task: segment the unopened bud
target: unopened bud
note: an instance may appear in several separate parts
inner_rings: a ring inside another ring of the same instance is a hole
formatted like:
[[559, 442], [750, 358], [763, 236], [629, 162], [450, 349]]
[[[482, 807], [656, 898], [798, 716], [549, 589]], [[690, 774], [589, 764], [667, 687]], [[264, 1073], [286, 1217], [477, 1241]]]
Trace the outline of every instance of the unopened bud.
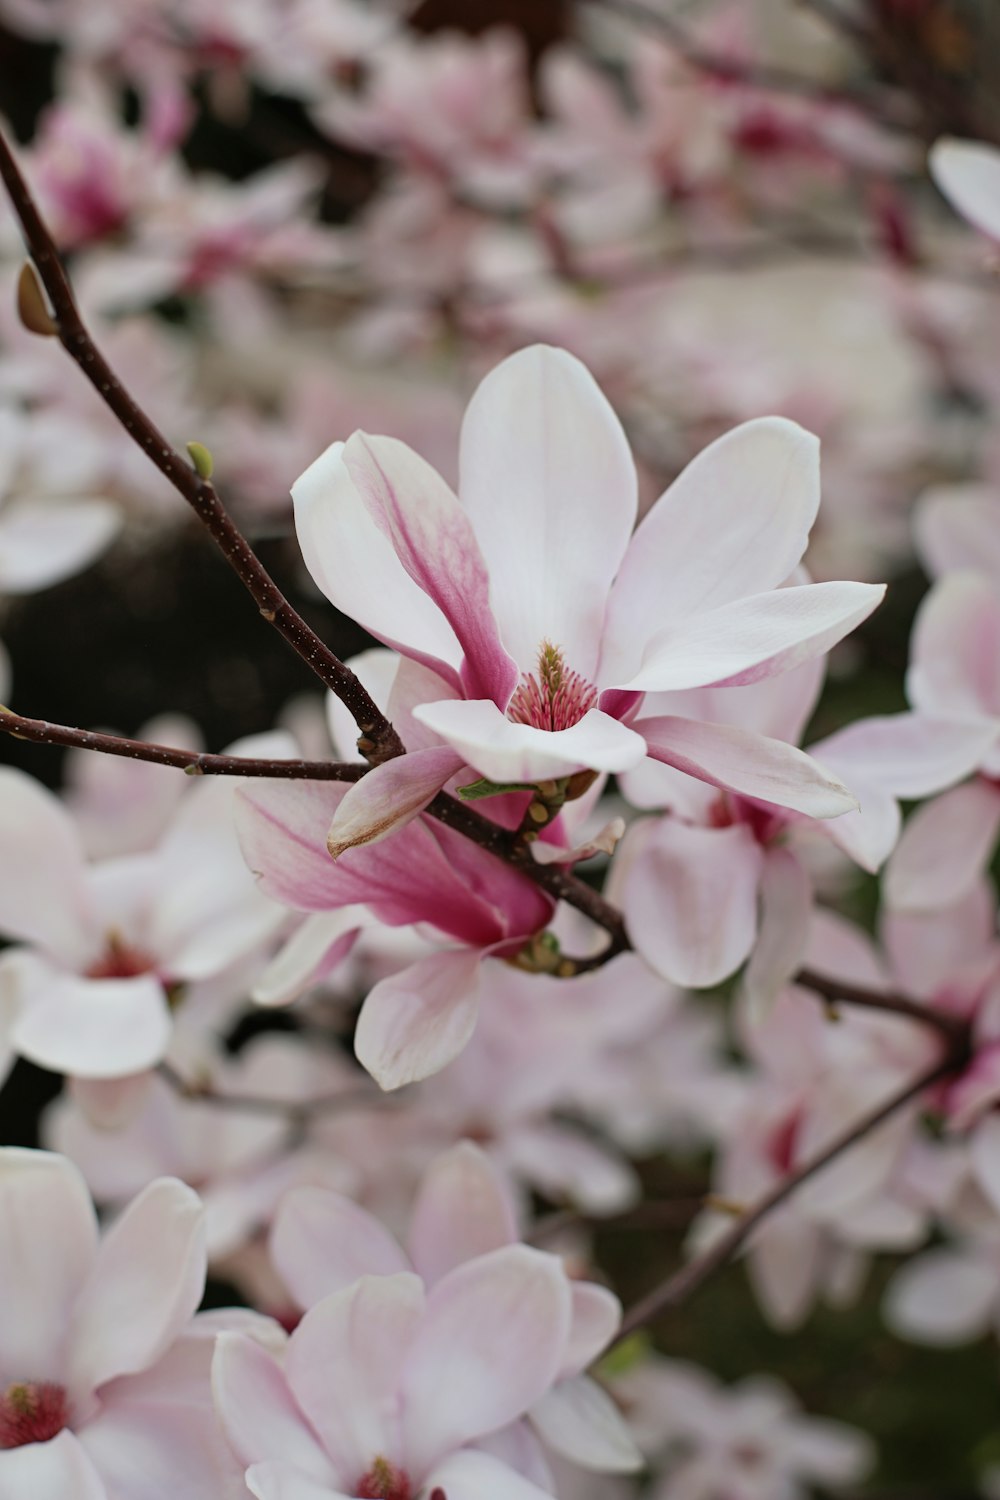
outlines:
[[35, 266], [29, 260], [22, 265], [18, 281], [17, 292], [17, 309], [20, 320], [25, 328], [39, 336], [57, 336], [58, 328], [47, 306]]
[[199, 477], [205, 480], [211, 479], [214, 469], [214, 460], [209, 448], [197, 441], [191, 441], [186, 444], [186, 448], [195, 470]]

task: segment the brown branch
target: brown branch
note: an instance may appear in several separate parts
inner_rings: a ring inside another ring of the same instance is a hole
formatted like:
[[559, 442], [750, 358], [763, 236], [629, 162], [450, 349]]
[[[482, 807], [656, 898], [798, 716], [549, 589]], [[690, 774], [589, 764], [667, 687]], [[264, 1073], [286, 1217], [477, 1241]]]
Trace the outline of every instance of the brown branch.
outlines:
[[785, 1177], [755, 1205], [743, 1213], [729, 1230], [718, 1238], [705, 1252], [691, 1261], [637, 1302], [625, 1315], [618, 1336], [620, 1341], [668, 1309], [681, 1305], [709, 1279], [729, 1263], [762, 1221], [783, 1204], [803, 1185], [939, 1080], [960, 1069], [968, 1059], [968, 1043], [955, 1042], [946, 1055], [879, 1106], [868, 1113], [802, 1166]]
[[831, 1005], [845, 1004], [903, 1016], [934, 1028], [957, 1043], [968, 1037], [968, 1025], [960, 1017], [938, 1010], [899, 994], [869, 990], [860, 986], [833, 979], [805, 967], [797, 973], [794, 982], [816, 993]]
[[23, 233], [27, 248], [47, 295], [56, 332], [61, 343], [128, 434], [194, 511], [254, 600], [261, 615], [272, 624], [321, 681], [340, 698], [354, 718], [363, 737], [372, 744], [369, 758], [374, 762], [401, 753], [403, 747], [392, 726], [353, 673], [312, 630], [285, 597], [228, 514], [212, 482], [197, 471], [188, 458], [175, 449], [121, 383], [87, 331], [52, 236], [40, 214], [5, 137], [0, 132], [0, 173]]
[[350, 782], [358, 781], [369, 768], [366, 764], [291, 759], [283, 760], [197, 752], [95, 731], [89, 731], [22, 716], [0, 705], [0, 732], [34, 743], [82, 749], [184, 770], [189, 775], [228, 776], [281, 779], [330, 780]]

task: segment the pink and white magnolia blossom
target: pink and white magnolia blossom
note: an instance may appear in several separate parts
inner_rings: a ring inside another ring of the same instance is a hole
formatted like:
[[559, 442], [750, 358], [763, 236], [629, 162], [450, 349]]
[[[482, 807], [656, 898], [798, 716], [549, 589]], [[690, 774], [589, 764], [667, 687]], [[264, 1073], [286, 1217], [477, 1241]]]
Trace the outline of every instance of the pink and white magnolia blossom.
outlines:
[[649, 755], [712, 784], [818, 816], [835, 817], [855, 804], [842, 784], [792, 746], [745, 731], [676, 717], [639, 718], [645, 692], [752, 683], [820, 655], [869, 614], [884, 592], [874, 585], [833, 582], [785, 586], [802, 556], [819, 502], [818, 445], [802, 428], [777, 417], [750, 422], [714, 443], [685, 470], [631, 536], [637, 509], [636, 472], [620, 422], [584, 367], [566, 352], [538, 345], [509, 357], [483, 380], [466, 413], [461, 440], [459, 499], [433, 470], [400, 442], [358, 433], [324, 453], [293, 487], [297, 531], [306, 564], [331, 603], [431, 673], [411, 714], [437, 741], [374, 770], [345, 795], [330, 832], [334, 852], [384, 836], [416, 814], [465, 765], [494, 783], [534, 783], [591, 772], [627, 772]]
[[[168, 1053], [173, 1027], [170, 1004], [188, 989], [193, 1004], [230, 1005], [245, 981], [237, 966], [267, 943], [287, 918], [283, 910], [260, 894], [244, 867], [232, 829], [232, 786], [204, 783], [192, 786], [178, 805], [167, 830], [153, 851], [88, 862], [76, 825], [60, 800], [23, 772], [5, 767], [0, 773], [0, 826], [6, 857], [0, 889], [0, 932], [19, 943], [0, 958], [2, 1063], [6, 1070], [17, 1054], [86, 1085], [115, 1080], [120, 1088], [136, 1082]], [[271, 739], [241, 742], [243, 751], [273, 748]]]
[[569, 1356], [572, 1325], [570, 1284], [557, 1257], [519, 1245], [507, 1245], [453, 1266], [429, 1290], [415, 1273], [367, 1274], [323, 1298], [305, 1314], [278, 1360], [247, 1336], [223, 1333], [217, 1343], [212, 1375], [217, 1409], [232, 1450], [246, 1472], [246, 1488], [259, 1500], [404, 1500], [441, 1491], [451, 1500], [502, 1494], [512, 1500], [538, 1500], [548, 1492], [505, 1460], [500, 1434], [550, 1392]]
[[83, 1179], [65, 1159], [46, 1153], [8, 1148], [0, 1151], [0, 1276], [3, 1286], [3, 1315], [0, 1319], [0, 1498], [22, 1500], [29, 1495], [64, 1500], [147, 1500], [152, 1493], [183, 1494], [193, 1500], [216, 1500], [236, 1474], [211, 1415], [208, 1374], [215, 1330], [221, 1326], [254, 1327], [253, 1314], [191, 1321], [203, 1293], [206, 1266], [202, 1208], [195, 1193], [178, 1180], [152, 1181], [102, 1237]]
[[774, 1378], [757, 1374], [728, 1387], [695, 1365], [649, 1355], [612, 1382], [616, 1394], [633, 1416], [644, 1449], [663, 1466], [651, 1494], [658, 1500], [801, 1500], [817, 1486], [827, 1493], [857, 1484], [872, 1467], [874, 1455], [868, 1436], [845, 1423], [804, 1415], [789, 1390]]
[[[487, 1155], [466, 1140], [437, 1158], [424, 1175], [414, 1200], [405, 1253], [381, 1222], [347, 1198], [321, 1189], [294, 1189], [279, 1206], [270, 1243], [277, 1268], [297, 1303], [305, 1309], [371, 1271], [386, 1276], [413, 1269], [429, 1290], [456, 1267], [520, 1240], [513, 1204]], [[597, 1383], [583, 1374], [616, 1335], [621, 1319], [621, 1305], [613, 1294], [595, 1283], [569, 1280], [572, 1311], [571, 1332], [556, 1384], [531, 1409], [528, 1417], [538, 1435], [558, 1453], [588, 1468], [609, 1472], [629, 1472], [641, 1466], [641, 1458], [612, 1402]]]
[[[155, 1176], [176, 1176], [196, 1187], [203, 1204], [207, 1252], [214, 1265], [237, 1254], [269, 1224], [278, 1203], [291, 1186], [305, 1182], [349, 1192], [357, 1187], [362, 1175], [348, 1157], [333, 1144], [311, 1140], [295, 1123], [294, 1108], [307, 1098], [343, 1096], [344, 1102], [366, 1112], [359, 1072], [340, 1054], [319, 1053], [297, 1037], [271, 1034], [252, 1039], [235, 1058], [209, 1050], [202, 1039], [196, 1068], [191, 1070], [192, 1088], [209, 1089], [225, 1103], [184, 1096], [163, 1078], [152, 1077], [136, 1112], [113, 1128], [94, 1122], [70, 1092], [61, 1094], [43, 1116], [44, 1140], [80, 1168], [98, 1204], [117, 1206], [127, 1201]], [[252, 1101], [242, 1109], [236, 1100]]]
[[[750, 958], [745, 984], [762, 1003], [773, 997], [798, 967], [806, 946], [813, 888], [806, 860], [815, 835], [826, 836], [864, 868], [875, 871], [893, 847], [900, 824], [898, 804], [878, 783], [881, 757], [845, 756], [847, 770], [837, 759], [838, 736], [814, 746], [819, 764], [846, 775], [862, 806], [834, 819], [819, 820], [761, 797], [746, 797], [711, 786], [650, 760], [621, 778], [625, 794], [640, 808], [670, 808], [670, 816], [634, 823], [625, 839], [612, 879], [612, 890], [620, 894], [633, 944], [653, 968], [674, 983], [695, 988], [719, 984]], [[704, 689], [646, 696], [648, 734], [661, 716], [678, 716], [794, 745], [814, 709], [823, 680], [823, 663], [816, 659], [786, 674], [739, 689]]]

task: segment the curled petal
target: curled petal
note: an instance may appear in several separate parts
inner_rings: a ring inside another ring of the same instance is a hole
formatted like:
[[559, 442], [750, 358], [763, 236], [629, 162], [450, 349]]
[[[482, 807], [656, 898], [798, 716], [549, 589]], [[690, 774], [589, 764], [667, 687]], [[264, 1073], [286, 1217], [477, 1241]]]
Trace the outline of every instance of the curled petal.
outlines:
[[532, 782], [570, 775], [582, 769], [613, 773], [626, 771], [639, 764], [646, 754], [645, 743], [638, 734], [599, 709], [591, 709], [572, 727], [552, 732], [508, 720], [495, 704], [487, 700], [450, 701], [421, 705], [414, 716], [448, 742], [460, 757], [485, 777], [498, 782]]
[[355, 1036], [355, 1055], [383, 1090], [392, 1090], [437, 1073], [465, 1048], [475, 1029], [479, 1006], [478, 973], [481, 955], [476, 949], [462, 949], [436, 953], [381, 981], [370, 991], [359, 1016]]
[[832, 818], [856, 808], [857, 801], [840, 780], [809, 755], [790, 744], [726, 724], [712, 724], [676, 717], [640, 718], [633, 728], [646, 738], [649, 756], [699, 779], [747, 797], [776, 804], [818, 818]]
[[375, 767], [349, 789], [337, 808], [327, 836], [327, 847], [333, 859], [357, 845], [377, 843], [416, 818], [464, 763], [463, 758], [448, 746], [438, 746], [401, 755]]

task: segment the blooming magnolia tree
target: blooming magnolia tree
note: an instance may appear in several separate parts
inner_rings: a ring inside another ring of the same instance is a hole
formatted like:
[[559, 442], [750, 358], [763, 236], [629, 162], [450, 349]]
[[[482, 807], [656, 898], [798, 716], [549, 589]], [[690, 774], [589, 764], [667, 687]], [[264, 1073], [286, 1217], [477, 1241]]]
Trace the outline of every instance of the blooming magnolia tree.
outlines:
[[[0, 232], [8, 305], [0, 320], [0, 586], [7, 601], [1, 728], [15, 754], [0, 778], [0, 1500], [336, 1500], [620, 1500], [652, 1485], [657, 1500], [999, 1494], [1000, 1448], [975, 1404], [993, 1366], [963, 1365], [946, 1419], [962, 1434], [920, 1474], [926, 1415], [910, 1345], [962, 1346], [1000, 1331], [1000, 940], [993, 872], [1000, 833], [1000, 450], [996, 446], [1000, 125], [971, 61], [993, 24], [939, 0], [694, 5], [684, 19], [648, 0], [494, 9], [459, 34], [432, 3], [0, 0], [14, 55], [53, 68], [51, 98], [10, 101], [0, 169], [11, 211]], [[221, 671], [204, 640], [179, 655], [181, 676], [235, 709], [213, 749], [145, 663], [136, 738], [89, 727], [116, 717], [114, 646], [53, 587], [96, 565], [100, 598], [133, 584], [153, 617], [165, 573], [169, 630], [189, 608], [201, 525], [297, 671], [253, 723], [238, 710], [256, 692], [254, 618]], [[67, 655], [91, 628], [85, 723], [54, 723], [33, 644], [54, 617]], [[850, 1336], [871, 1346], [870, 1384], [904, 1391], [890, 1413], [824, 1382]]]

